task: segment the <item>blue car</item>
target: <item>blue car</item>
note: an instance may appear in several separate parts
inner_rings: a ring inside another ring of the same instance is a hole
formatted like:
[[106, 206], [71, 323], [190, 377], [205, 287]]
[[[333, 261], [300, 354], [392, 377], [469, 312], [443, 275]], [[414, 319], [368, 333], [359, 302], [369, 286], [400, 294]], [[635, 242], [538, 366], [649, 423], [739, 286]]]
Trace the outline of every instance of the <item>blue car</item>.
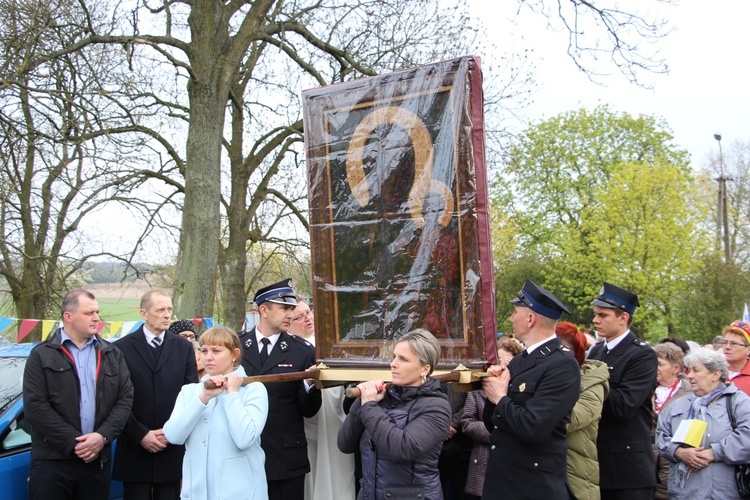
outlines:
[[[12, 344], [0, 346], [0, 484], [2, 488], [2, 498], [8, 500], [26, 500], [28, 496], [28, 480], [31, 446], [30, 425], [23, 415], [22, 378], [26, 361], [34, 344]], [[110, 491], [110, 499], [121, 499], [123, 495], [121, 482], [113, 481]], [[113, 443], [113, 457], [115, 443]]]

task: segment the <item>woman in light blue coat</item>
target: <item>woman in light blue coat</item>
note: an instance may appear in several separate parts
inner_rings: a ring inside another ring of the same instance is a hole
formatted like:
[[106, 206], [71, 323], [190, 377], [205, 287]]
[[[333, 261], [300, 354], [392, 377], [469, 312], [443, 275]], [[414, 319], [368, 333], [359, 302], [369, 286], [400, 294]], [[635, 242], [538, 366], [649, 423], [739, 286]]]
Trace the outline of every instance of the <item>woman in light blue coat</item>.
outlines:
[[[260, 444], [260, 438], [268, 413], [268, 395], [262, 383], [240, 386], [245, 372], [239, 364], [241, 353], [239, 340], [234, 331], [225, 327], [212, 327], [201, 336], [201, 348], [207, 374], [200, 383], [183, 386], [169, 420], [165, 424], [163, 429], [168, 442], [175, 444], [185, 444], [186, 450], [183, 462], [182, 499], [214, 500], [229, 499], [268, 499], [267, 486], [264, 468], [265, 456]], [[217, 387], [209, 390], [203, 386], [205, 381], [211, 381]]]
[[[668, 489], [669, 497], [675, 499], [704, 499], [727, 500], [740, 498], [734, 478], [735, 464], [750, 462], [750, 398], [731, 383], [726, 382], [728, 374], [727, 362], [722, 353], [708, 349], [696, 349], [684, 358], [685, 365], [690, 371], [688, 378], [693, 393], [676, 400], [659, 413], [656, 442], [661, 456], [670, 462]], [[688, 447], [671, 441], [681, 422], [687, 419], [697, 419], [708, 423], [701, 446]], [[730, 405], [734, 421], [734, 425], [729, 413]]]

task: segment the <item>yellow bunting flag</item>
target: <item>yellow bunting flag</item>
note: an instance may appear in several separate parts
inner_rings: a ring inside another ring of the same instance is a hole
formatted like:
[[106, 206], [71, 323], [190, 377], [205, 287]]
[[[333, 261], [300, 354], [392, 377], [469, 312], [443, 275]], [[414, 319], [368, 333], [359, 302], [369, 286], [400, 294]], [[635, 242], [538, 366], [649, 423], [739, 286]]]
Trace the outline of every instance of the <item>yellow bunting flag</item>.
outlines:
[[57, 322], [57, 320], [42, 320], [42, 332], [41, 339], [47, 339], [48, 337], [54, 329]]
[[108, 333], [106, 338], [110, 339], [117, 338], [120, 330], [122, 328], [123, 322], [121, 321], [114, 321], [109, 324], [109, 328]]

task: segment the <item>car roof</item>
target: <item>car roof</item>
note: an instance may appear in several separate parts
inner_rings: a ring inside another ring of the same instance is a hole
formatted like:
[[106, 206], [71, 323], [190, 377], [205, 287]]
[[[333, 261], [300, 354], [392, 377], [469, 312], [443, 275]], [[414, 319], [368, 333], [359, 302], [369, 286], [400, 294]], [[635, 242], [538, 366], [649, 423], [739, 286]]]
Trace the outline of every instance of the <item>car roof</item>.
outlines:
[[38, 344], [38, 341], [33, 343], [27, 343], [15, 344], [0, 346], [0, 357], [28, 357], [30, 353], [34, 346]]

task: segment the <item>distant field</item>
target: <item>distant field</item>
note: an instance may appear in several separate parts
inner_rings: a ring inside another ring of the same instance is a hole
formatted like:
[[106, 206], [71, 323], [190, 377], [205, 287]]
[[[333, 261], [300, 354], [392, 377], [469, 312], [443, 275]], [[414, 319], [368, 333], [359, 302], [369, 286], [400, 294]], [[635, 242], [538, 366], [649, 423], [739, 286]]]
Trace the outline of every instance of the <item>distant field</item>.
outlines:
[[140, 299], [132, 298], [98, 298], [98, 302], [100, 310], [100, 316], [102, 321], [112, 322], [113, 321], [139, 321], [141, 318], [139, 312], [139, 307]]

